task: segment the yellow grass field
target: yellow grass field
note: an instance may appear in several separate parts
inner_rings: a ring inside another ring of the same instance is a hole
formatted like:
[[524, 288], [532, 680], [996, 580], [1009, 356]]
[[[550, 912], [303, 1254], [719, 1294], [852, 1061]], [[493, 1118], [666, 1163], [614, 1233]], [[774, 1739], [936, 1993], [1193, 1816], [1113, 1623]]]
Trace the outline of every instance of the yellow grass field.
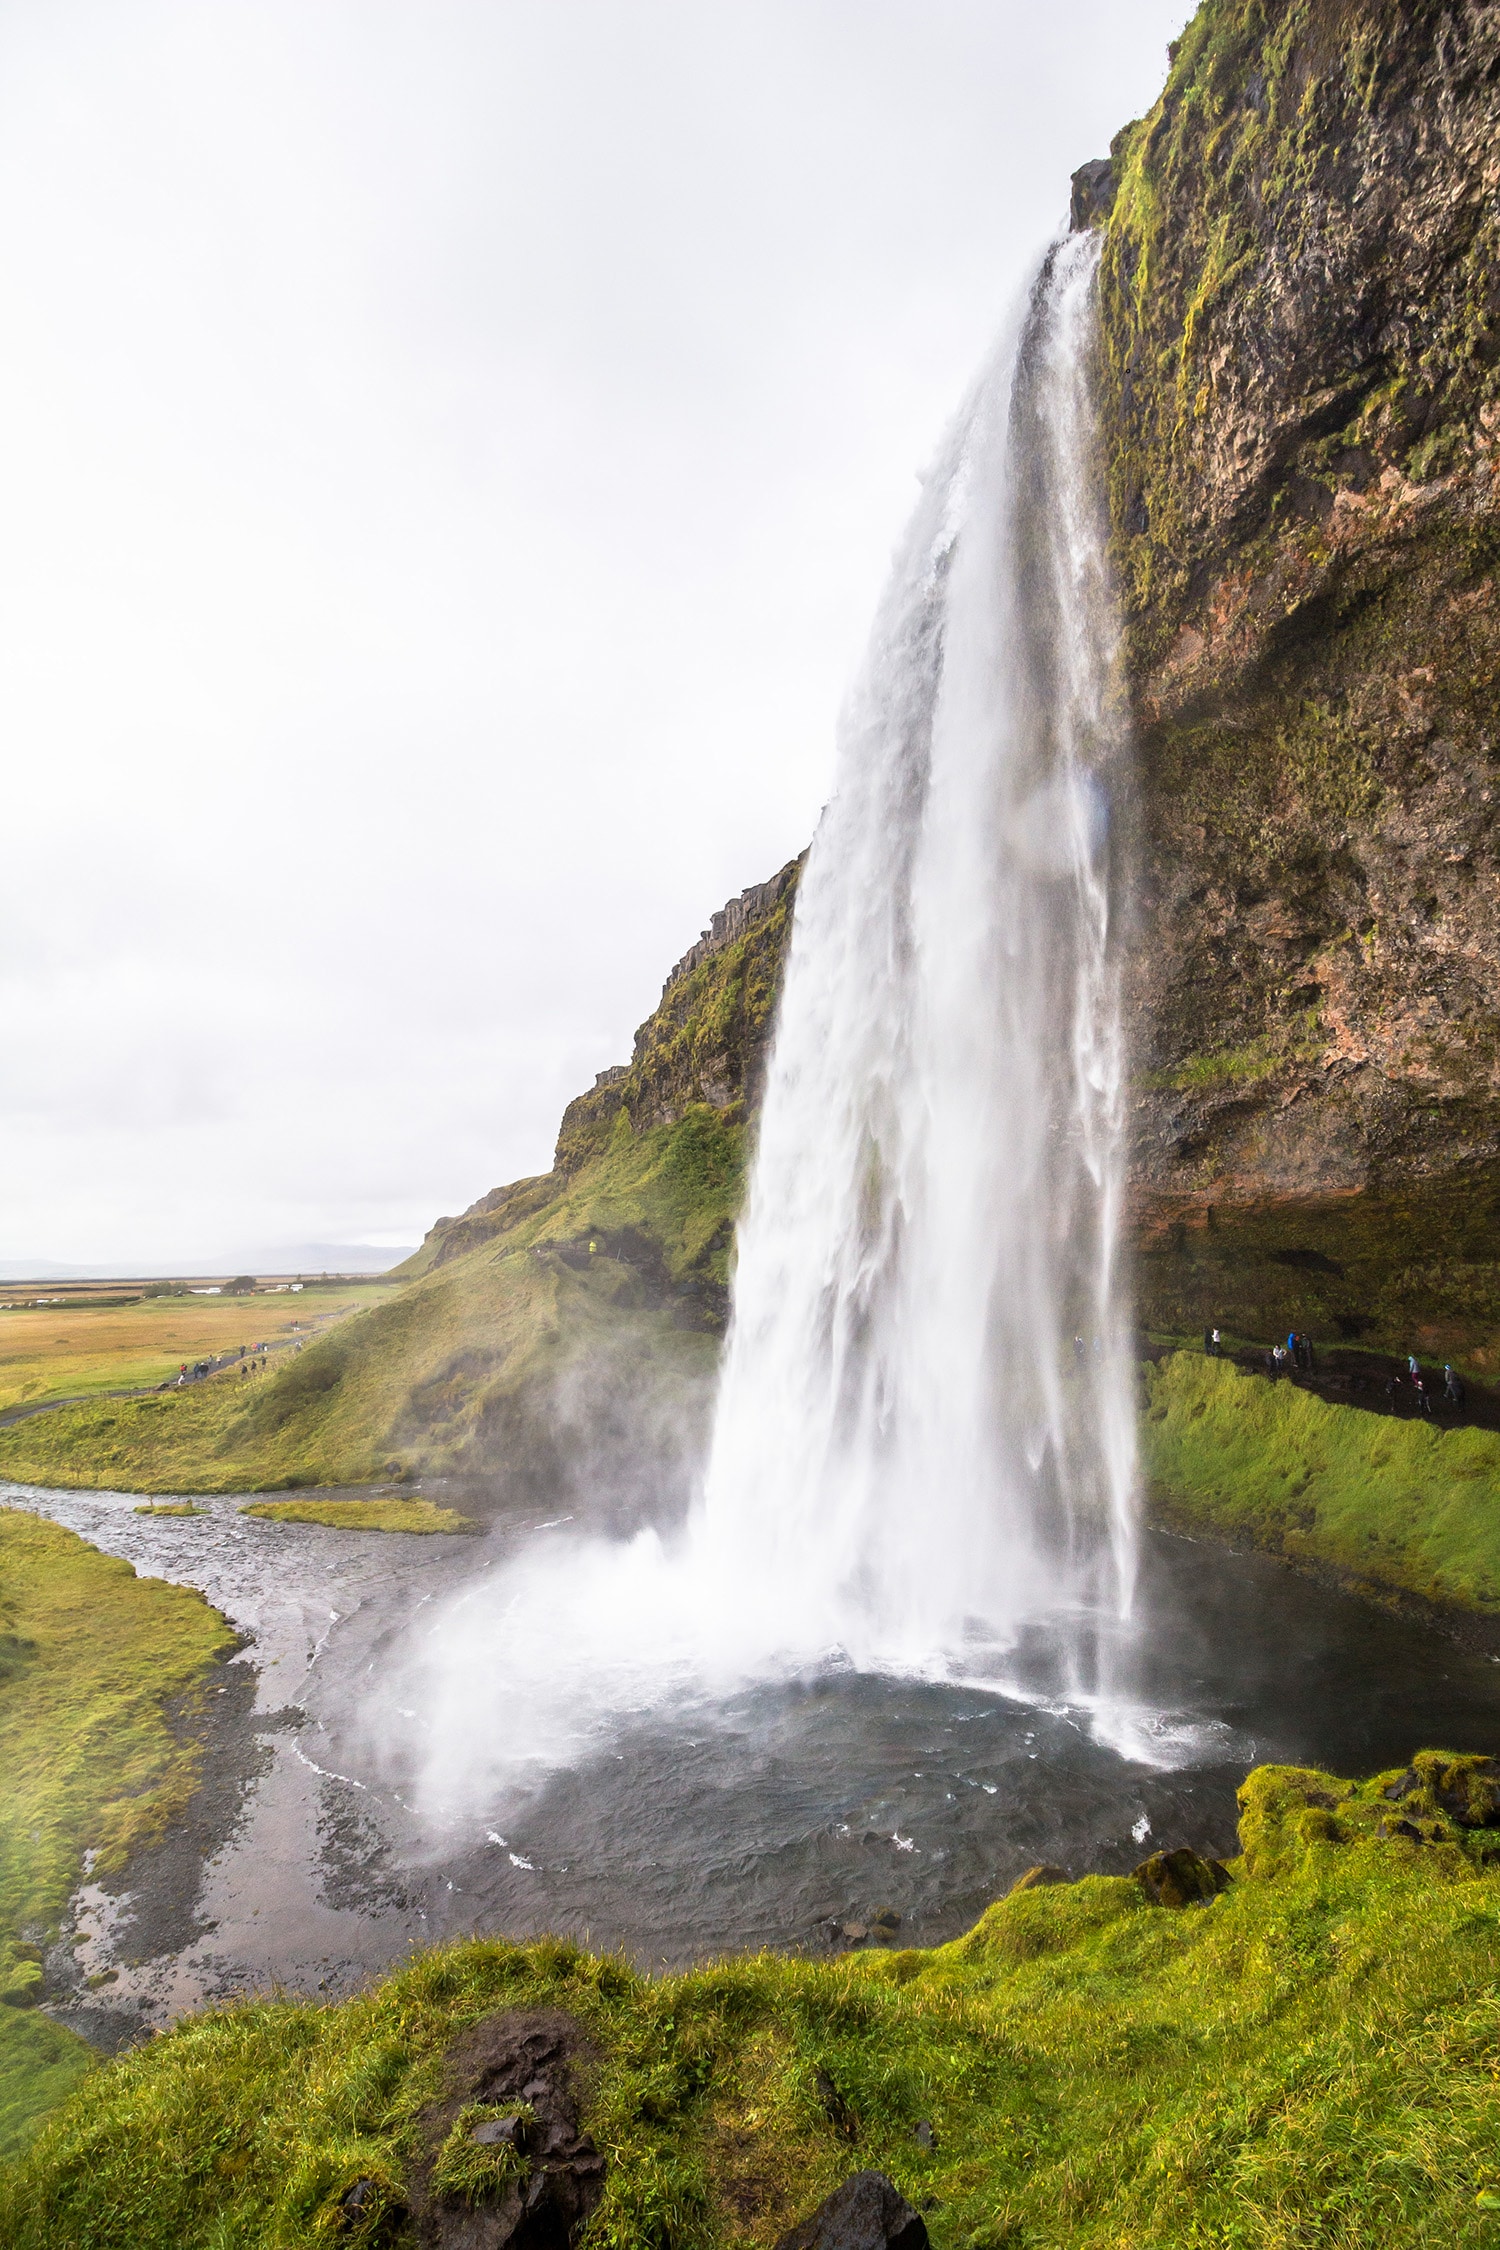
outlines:
[[176, 1376], [181, 1364], [266, 1342], [274, 1348], [298, 1336], [311, 1336], [354, 1310], [383, 1301], [399, 1285], [377, 1280], [330, 1284], [309, 1283], [301, 1293], [248, 1296], [164, 1296], [123, 1303], [78, 1298], [75, 1302], [0, 1310], [0, 1413], [21, 1405], [159, 1383]]

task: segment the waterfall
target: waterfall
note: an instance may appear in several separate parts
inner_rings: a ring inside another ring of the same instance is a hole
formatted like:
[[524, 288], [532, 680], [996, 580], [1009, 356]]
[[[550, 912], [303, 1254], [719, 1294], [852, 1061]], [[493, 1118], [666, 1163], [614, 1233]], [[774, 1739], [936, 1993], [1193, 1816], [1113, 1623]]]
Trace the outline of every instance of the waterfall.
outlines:
[[706, 1712], [726, 1689], [819, 1668], [922, 1675], [1092, 1707], [1091, 1727], [1141, 1755], [1163, 1755], [1154, 1720], [1138, 1723], [1113, 1669], [1134, 1576], [1134, 1433], [1127, 1305], [1118, 1265], [1123, 1073], [1119, 983], [1120, 807], [1128, 779], [1091, 388], [1097, 243], [1081, 235], [1048, 253], [1015, 338], [986, 369], [925, 482], [844, 719], [835, 783], [800, 888], [739, 1253], [710, 1457], [699, 1502], [679, 1535], [590, 1542], [553, 1529], [432, 1616], [409, 1663], [391, 1668], [389, 1736], [422, 1713], [431, 1797], [453, 1804], [598, 1752], [628, 1715]]
[[788, 1646], [840, 1645], [860, 1665], [927, 1663], [939, 1651], [1010, 1641], [1030, 1622], [1128, 1609], [1133, 1571], [1134, 1448], [1126, 1303], [1118, 1261], [1123, 1085], [1115, 821], [1127, 769], [1091, 388], [1097, 239], [1081, 234], [1053, 247], [1037, 279], [1017, 338], [987, 368], [927, 478], [844, 717], [835, 784], [802, 878], [739, 1253], [710, 1464], [692, 1543], [706, 1572]]

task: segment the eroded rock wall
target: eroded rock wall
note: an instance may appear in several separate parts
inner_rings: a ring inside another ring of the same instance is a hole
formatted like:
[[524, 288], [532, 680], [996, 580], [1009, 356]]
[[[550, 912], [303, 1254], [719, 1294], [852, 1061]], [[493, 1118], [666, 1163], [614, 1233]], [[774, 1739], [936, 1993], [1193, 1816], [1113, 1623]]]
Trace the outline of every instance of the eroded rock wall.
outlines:
[[1500, 8], [1406, 0], [1209, 0], [1178, 43], [1161, 101], [1078, 181], [1074, 217], [1103, 227], [1101, 396], [1140, 778], [1130, 1011], [1135, 1070], [1132, 1167], [1147, 1307], [1166, 1326], [1198, 1318], [1320, 1314], [1346, 1332], [1424, 1320], [1434, 1335], [1500, 1324], [1495, 1206], [1500, 1180], [1500, 301]]

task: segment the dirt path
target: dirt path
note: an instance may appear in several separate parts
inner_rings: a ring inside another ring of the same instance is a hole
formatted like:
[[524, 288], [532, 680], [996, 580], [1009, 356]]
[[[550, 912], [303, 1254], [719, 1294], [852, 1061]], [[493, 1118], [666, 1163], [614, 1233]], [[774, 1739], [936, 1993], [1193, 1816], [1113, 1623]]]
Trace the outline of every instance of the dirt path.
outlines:
[[[1442, 1369], [1423, 1362], [1422, 1371], [1432, 1405], [1431, 1414], [1423, 1412], [1404, 1357], [1315, 1346], [1311, 1370], [1288, 1371], [1275, 1379], [1289, 1382], [1330, 1402], [1405, 1420], [1427, 1420], [1434, 1428], [1472, 1427], [1500, 1431], [1500, 1391], [1465, 1380], [1463, 1403], [1457, 1407], [1444, 1403]], [[1268, 1376], [1268, 1348], [1224, 1348], [1219, 1356], [1247, 1372]], [[1176, 1349], [1202, 1350], [1201, 1346], [1163, 1345], [1143, 1340], [1137, 1345], [1141, 1357], [1156, 1363]]]

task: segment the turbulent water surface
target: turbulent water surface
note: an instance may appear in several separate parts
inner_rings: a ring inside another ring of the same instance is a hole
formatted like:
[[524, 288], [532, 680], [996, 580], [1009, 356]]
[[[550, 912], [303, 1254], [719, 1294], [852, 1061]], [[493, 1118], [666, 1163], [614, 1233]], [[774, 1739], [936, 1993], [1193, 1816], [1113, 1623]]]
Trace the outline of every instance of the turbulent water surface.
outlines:
[[[235, 1989], [346, 1990], [422, 1942], [475, 1929], [525, 1934], [552, 1928], [629, 1950], [641, 1963], [683, 1962], [758, 1943], [817, 1948], [889, 1907], [911, 1943], [955, 1935], [1026, 1866], [1046, 1858], [1075, 1871], [1125, 1869], [1162, 1842], [1230, 1849], [1236, 1782], [1257, 1759], [1288, 1759], [1355, 1773], [1402, 1761], [1422, 1741], [1491, 1750], [1500, 1731], [1500, 1666], [1266, 1563], [1176, 1539], [1145, 1538], [1137, 1604], [1145, 1738], [1133, 1754], [1098, 1740], [1088, 1709], [1066, 1698], [832, 1669], [761, 1683], [675, 1713], [638, 1711], [593, 1751], [436, 1824], [367, 1749], [367, 1704], [414, 1605], [429, 1610], [476, 1577], [502, 1572], [539, 1535], [521, 1518], [477, 1540], [368, 1535], [247, 1519], [222, 1498], [191, 1519], [137, 1517], [130, 1496], [0, 1489], [3, 1503], [36, 1508], [146, 1571], [200, 1587], [252, 1641], [232, 1666], [255, 1710], [218, 1735], [210, 1771], [220, 1805], [200, 1879], [199, 1848], [131, 1869], [122, 1894], [87, 1885], [79, 1900], [80, 1949], [54, 1957], [54, 1983], [78, 1977], [79, 2026], [107, 2042]], [[406, 1717], [410, 1779], [423, 1767], [423, 1718]], [[91, 1995], [80, 1980], [114, 1968], [115, 1981]]]

